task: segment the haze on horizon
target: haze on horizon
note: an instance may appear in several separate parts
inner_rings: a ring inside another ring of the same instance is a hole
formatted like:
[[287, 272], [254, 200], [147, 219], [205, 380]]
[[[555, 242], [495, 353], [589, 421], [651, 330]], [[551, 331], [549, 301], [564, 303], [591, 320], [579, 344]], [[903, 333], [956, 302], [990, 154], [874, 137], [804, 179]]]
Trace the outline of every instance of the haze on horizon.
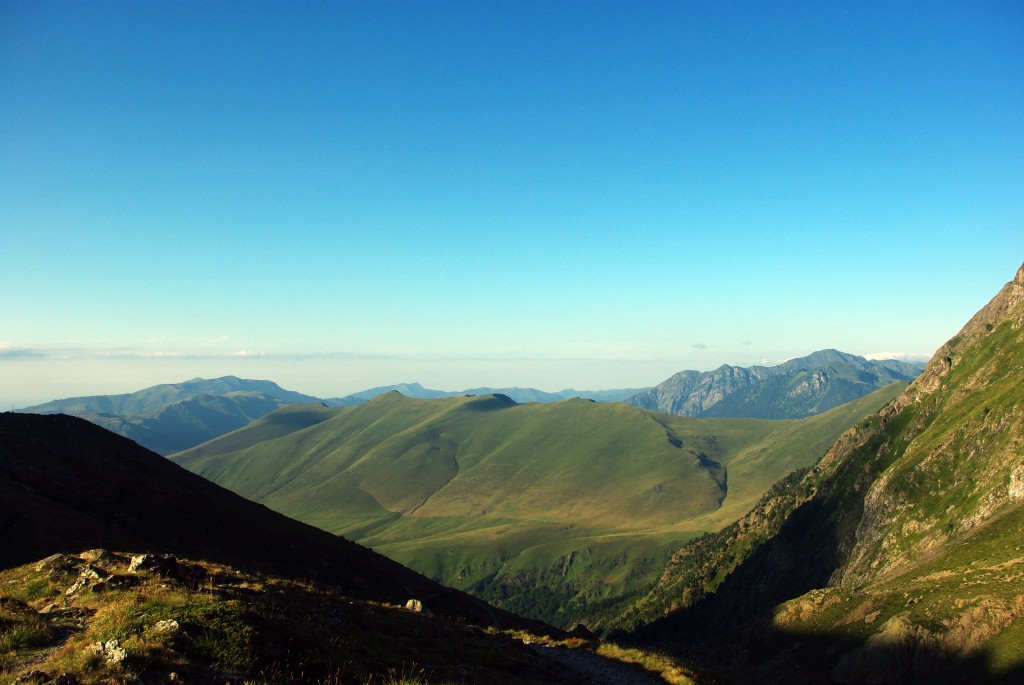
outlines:
[[63, 397], [133, 391], [153, 384], [227, 375], [274, 380], [286, 388], [326, 397], [404, 381], [452, 391], [474, 386], [594, 389], [654, 385], [678, 370], [777, 362], [828, 347], [862, 355], [928, 357], [1007, 281], [1024, 259], [1024, 9], [1020, 2], [640, 2], [222, 3], [0, 2], [0, 409]]

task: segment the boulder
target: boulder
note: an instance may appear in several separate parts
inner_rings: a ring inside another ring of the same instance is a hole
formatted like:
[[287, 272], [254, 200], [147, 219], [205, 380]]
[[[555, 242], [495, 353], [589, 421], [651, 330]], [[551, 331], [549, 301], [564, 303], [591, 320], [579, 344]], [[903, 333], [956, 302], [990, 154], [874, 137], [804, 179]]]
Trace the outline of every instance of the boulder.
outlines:
[[78, 580], [70, 587], [64, 593], [69, 596], [89, 587], [95, 589], [99, 584], [104, 582], [110, 575], [101, 569], [87, 564], [81, 570]]
[[151, 627], [152, 632], [175, 634], [180, 632], [180, 624], [175, 620], [169, 619], [167, 620], [160, 620]]
[[116, 639], [105, 642], [98, 642], [91, 644], [86, 648], [88, 652], [101, 658], [108, 664], [117, 664], [127, 659], [127, 651], [119, 645], [119, 640]]
[[404, 607], [407, 610], [418, 613], [422, 613], [426, 616], [433, 616], [432, 612], [424, 606], [421, 600], [415, 599], [409, 599], [406, 603]]
[[171, 555], [141, 554], [143, 555], [133, 556], [127, 570], [131, 573], [137, 573], [141, 571], [150, 571], [164, 578], [174, 578], [178, 577], [178, 566], [176, 558]]
[[83, 552], [79, 557], [84, 561], [90, 564], [98, 564], [108, 566], [117, 562], [116, 558], [107, 549], [98, 548]]
[[568, 632], [569, 636], [586, 640], [592, 640], [596, 638], [596, 635], [585, 625], [581, 623], [577, 623], [570, 628]]
[[36, 572], [45, 572], [52, 577], [60, 575], [70, 575], [81, 562], [76, 558], [69, 555], [57, 553], [47, 557], [38, 562], [35, 567]]

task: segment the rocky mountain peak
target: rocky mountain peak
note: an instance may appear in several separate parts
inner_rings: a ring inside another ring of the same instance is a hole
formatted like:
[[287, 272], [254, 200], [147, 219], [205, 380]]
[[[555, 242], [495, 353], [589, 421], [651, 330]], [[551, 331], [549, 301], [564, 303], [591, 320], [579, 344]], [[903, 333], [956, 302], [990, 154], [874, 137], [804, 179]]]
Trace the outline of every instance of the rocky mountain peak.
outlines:
[[1020, 328], [1024, 323], [1024, 307], [1018, 307], [1024, 300], [1024, 264], [1021, 265], [1012, 281], [1006, 283], [993, 299], [973, 316], [954, 337], [945, 343], [934, 355], [920, 376], [908, 389], [898, 402], [900, 407], [910, 404], [935, 391], [940, 387], [942, 379], [959, 363], [962, 350], [993, 332], [1001, 324], [1008, 322], [1015, 328]]

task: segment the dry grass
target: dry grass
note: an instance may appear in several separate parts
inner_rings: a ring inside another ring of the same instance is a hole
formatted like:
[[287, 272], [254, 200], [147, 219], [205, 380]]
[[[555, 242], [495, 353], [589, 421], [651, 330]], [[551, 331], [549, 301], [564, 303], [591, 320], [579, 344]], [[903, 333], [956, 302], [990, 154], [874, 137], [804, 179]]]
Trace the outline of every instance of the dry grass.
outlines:
[[436, 685], [462, 683], [557, 683], [566, 680], [553, 664], [540, 659], [523, 642], [450, 620], [384, 603], [362, 601], [343, 596], [333, 588], [290, 579], [253, 576], [210, 563], [178, 560], [176, 575], [164, 577], [154, 571], [128, 572], [129, 554], [107, 554], [100, 560], [87, 561], [91, 555], [67, 556], [0, 572], [0, 684], [28, 677], [49, 683], [65, 673], [81, 685], [94, 685], [140, 681], [150, 683], [234, 681], [251, 685], [293, 685], [300, 682], [324, 685]]

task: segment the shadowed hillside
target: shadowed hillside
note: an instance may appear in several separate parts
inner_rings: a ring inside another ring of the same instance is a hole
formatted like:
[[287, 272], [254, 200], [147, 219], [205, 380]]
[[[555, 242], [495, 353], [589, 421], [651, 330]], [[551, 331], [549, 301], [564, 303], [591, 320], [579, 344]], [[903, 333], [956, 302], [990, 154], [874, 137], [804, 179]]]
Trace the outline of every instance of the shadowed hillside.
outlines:
[[624, 613], [631, 620], [653, 621], [635, 631], [636, 640], [693, 654], [735, 680], [756, 682], [831, 681], [844, 683], [1020, 681], [1024, 668], [1024, 428], [1024, 266], [1004, 289], [934, 356], [921, 376], [893, 403], [843, 436], [816, 467], [775, 487], [750, 514], [720, 532], [691, 543], [676, 554], [653, 592]]
[[125, 439], [81, 419], [69, 416], [1, 413], [0, 426], [0, 567], [7, 568], [39, 559], [56, 552], [75, 552], [92, 547], [173, 553], [291, 577], [317, 579], [341, 588], [349, 596], [401, 603], [410, 597], [429, 598], [436, 611], [467, 617], [482, 624], [520, 622], [462, 593], [443, 587], [362, 546], [288, 518], [226, 490]]

